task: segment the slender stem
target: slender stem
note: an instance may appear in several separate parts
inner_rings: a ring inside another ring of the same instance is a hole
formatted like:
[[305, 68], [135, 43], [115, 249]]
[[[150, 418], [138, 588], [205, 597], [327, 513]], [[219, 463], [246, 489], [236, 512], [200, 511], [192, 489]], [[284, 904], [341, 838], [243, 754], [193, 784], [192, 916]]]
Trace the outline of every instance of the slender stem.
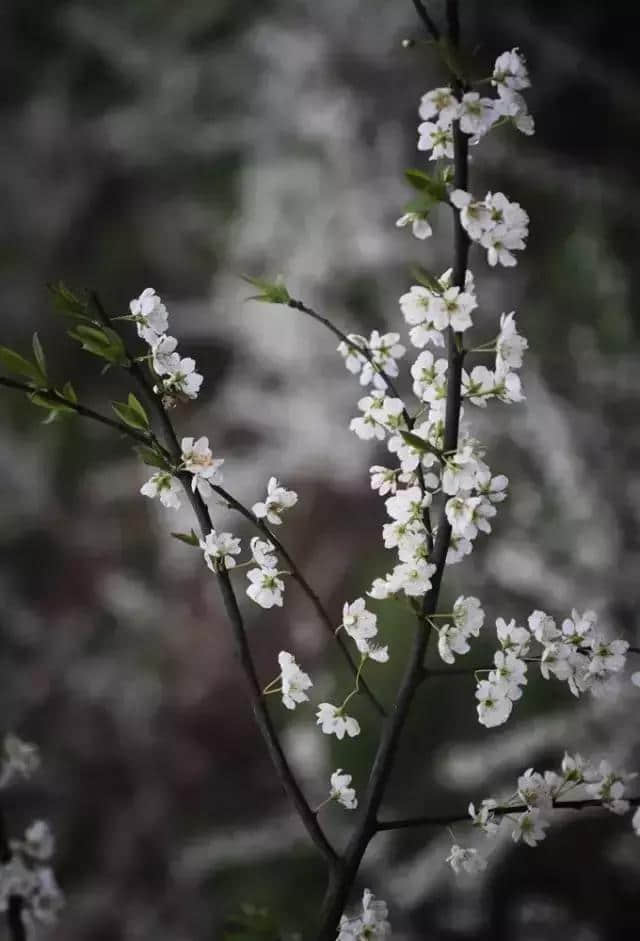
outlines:
[[[315, 817], [312, 810], [300, 788], [285, 755], [266, 705], [250, 649], [243, 620], [228, 572], [223, 569], [217, 571], [217, 580], [226, 613], [232, 628], [238, 658], [245, 678], [247, 690], [257, 724], [284, 789], [293, 803], [310, 837], [332, 868], [336, 863], [337, 855]], [[131, 364], [127, 368], [136, 380], [147, 403], [161, 424], [167, 448], [177, 467], [181, 462], [181, 449], [175, 430], [159, 396], [153, 390], [143, 370], [125, 348]], [[203, 538], [214, 528], [209, 510], [199, 492], [192, 489], [192, 474], [179, 471], [178, 476], [196, 517]], [[102, 321], [113, 329], [113, 324], [97, 295], [92, 293], [92, 301]]]
[[[377, 814], [392, 772], [402, 733], [416, 692], [424, 676], [424, 661], [433, 627], [424, 620], [436, 611], [451, 535], [451, 529], [443, 507], [432, 559], [436, 566], [431, 589], [424, 597], [411, 651], [392, 712], [384, 724], [354, 833], [347, 846], [340, 868], [331, 874], [321, 917], [321, 926], [316, 941], [333, 941], [338, 923], [368, 844], [377, 830]], [[463, 356], [460, 339], [450, 328], [448, 334], [448, 369], [443, 452], [457, 451], [461, 403], [461, 385]], [[454, 125], [454, 176], [456, 188], [468, 189], [468, 144], [456, 121]], [[465, 282], [469, 242], [457, 216], [455, 222], [453, 284], [462, 288]], [[452, 45], [457, 46], [459, 35], [456, 0], [448, 0], [449, 36]]]
[[[358, 665], [352, 656], [344, 639], [335, 633], [335, 628], [319, 597], [306, 579], [286, 548], [280, 540], [266, 524], [221, 486], [213, 485], [212, 489], [233, 509], [238, 512], [261, 532], [267, 539], [271, 541], [289, 567], [293, 577], [310, 600], [326, 630], [334, 637], [346, 661], [353, 676], [357, 675]], [[381, 717], [386, 715], [386, 711], [364, 679], [361, 679], [361, 690]]]
[[[6, 911], [6, 920], [10, 941], [26, 941], [27, 936], [22, 914], [24, 903], [23, 898], [16, 894], [10, 894]], [[7, 864], [11, 859], [12, 855], [3, 808], [0, 805], [0, 864]]]
[[412, 0], [413, 4], [418, 15], [423, 22], [428, 32], [436, 43], [440, 38], [440, 32], [433, 19], [430, 15], [423, 0]]
[[[437, 816], [430, 816], [384, 820], [377, 822], [377, 832], [426, 826], [447, 826], [457, 823], [470, 822], [469, 813], [463, 814], [458, 812], [449, 815]], [[599, 799], [583, 799], [585, 800], [558, 801], [553, 803], [553, 808], [558, 810], [567, 809], [578, 811], [589, 808], [603, 808], [603, 801]], [[525, 813], [529, 808], [523, 804], [497, 807], [491, 810], [492, 815], [499, 817], [515, 813]], [[640, 806], [640, 796], [631, 798], [625, 798], [631, 806]]]
[[[328, 319], [303, 303], [302, 301], [291, 298], [288, 302], [288, 306], [305, 314], [323, 325], [349, 347], [361, 354], [370, 364], [374, 370], [382, 377], [392, 395], [396, 398], [401, 398], [394, 383], [384, 370], [377, 364], [367, 347], [354, 342]], [[407, 411], [403, 409], [403, 416], [408, 427], [412, 428], [412, 420]]]
[[2, 376], [0, 376], [0, 386], [22, 391], [30, 395], [35, 394], [43, 395], [76, 412], [80, 416], [89, 418], [121, 433], [133, 438], [141, 443], [148, 445], [153, 442], [153, 435], [149, 432], [140, 431], [73, 401], [68, 399], [53, 389], [35, 388], [25, 383]]

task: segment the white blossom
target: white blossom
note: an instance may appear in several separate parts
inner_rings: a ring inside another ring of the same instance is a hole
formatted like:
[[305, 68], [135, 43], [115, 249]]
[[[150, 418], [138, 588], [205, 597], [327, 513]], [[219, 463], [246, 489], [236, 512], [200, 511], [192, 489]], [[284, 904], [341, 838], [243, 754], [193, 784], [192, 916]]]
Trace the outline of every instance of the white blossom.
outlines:
[[426, 121], [436, 118], [437, 122], [444, 127], [449, 127], [458, 115], [459, 103], [450, 87], [441, 87], [430, 91], [422, 96], [419, 108], [420, 117]]
[[432, 228], [426, 216], [420, 213], [414, 212], [407, 212], [400, 217], [395, 223], [397, 227], [402, 228], [411, 225], [413, 236], [418, 239], [424, 240], [432, 236]]
[[349, 737], [356, 737], [360, 732], [360, 727], [358, 721], [353, 717], [343, 714], [341, 708], [326, 702], [320, 703], [316, 714], [317, 718], [317, 724], [321, 726], [321, 731], [325, 734], [335, 734], [340, 741], [346, 733]]
[[50, 859], [54, 851], [55, 842], [53, 833], [48, 823], [42, 820], [36, 820], [29, 826], [25, 832], [25, 838], [21, 847], [26, 854], [36, 860], [43, 861]]
[[269, 609], [275, 606], [283, 607], [283, 600], [284, 582], [272, 568], [257, 568], [248, 570], [247, 577], [250, 583], [246, 591], [248, 597], [264, 609]]
[[498, 803], [493, 799], [489, 798], [483, 800], [478, 811], [476, 811], [474, 803], [470, 803], [468, 807], [468, 812], [472, 821], [472, 825], [480, 830], [488, 836], [493, 836], [499, 831], [499, 824], [494, 817], [493, 812]]
[[190, 399], [196, 399], [203, 381], [203, 376], [197, 372], [195, 360], [189, 357], [182, 358], [177, 355], [166, 370], [166, 378], [162, 378], [162, 385], [154, 387], [155, 391], [161, 392], [165, 398], [171, 401], [177, 396], [183, 396]]
[[496, 626], [497, 636], [503, 650], [512, 653], [517, 657], [525, 657], [529, 651], [530, 639], [531, 635], [527, 629], [516, 625], [514, 618], [508, 624], [502, 617], [496, 620]]
[[514, 48], [510, 51], [504, 52], [496, 59], [492, 77], [492, 84], [501, 87], [516, 91], [529, 87], [530, 83], [526, 62], [523, 55], [519, 52], [518, 48]]
[[281, 515], [283, 511], [295, 505], [298, 500], [298, 496], [296, 492], [288, 490], [279, 485], [277, 478], [271, 477], [268, 482], [266, 501], [253, 504], [252, 511], [258, 519], [265, 518], [272, 524], [277, 525], [282, 523]]
[[636, 835], [640, 837], [640, 806], [635, 811], [632, 819], [632, 823], [633, 829]]
[[515, 321], [515, 311], [508, 314], [502, 314], [500, 320], [500, 330], [496, 344], [496, 370], [502, 374], [507, 371], [522, 367], [523, 353], [529, 347], [526, 339], [518, 333]]
[[451, 127], [445, 127], [438, 123], [434, 123], [430, 121], [425, 121], [418, 126], [419, 138], [417, 148], [422, 151], [432, 151], [429, 160], [436, 160], [444, 158], [452, 159], [454, 155], [453, 135]]
[[545, 838], [545, 829], [549, 827], [549, 823], [537, 808], [532, 808], [518, 815], [515, 821], [512, 836], [515, 843], [521, 841], [533, 847], [539, 842]]
[[391, 927], [388, 921], [388, 909], [385, 902], [376, 898], [369, 890], [365, 888], [362, 903], [362, 912], [356, 916], [350, 917], [343, 915], [340, 921], [339, 929], [336, 941], [376, 941], [391, 938]]
[[265, 569], [277, 569], [277, 559], [275, 554], [276, 550], [274, 544], [269, 540], [264, 540], [257, 536], [253, 536], [250, 541], [250, 548], [253, 559], [260, 568]]
[[446, 860], [456, 874], [463, 872], [473, 875], [485, 870], [487, 865], [487, 861], [479, 853], [477, 849], [471, 848], [464, 848], [455, 843], [451, 848], [450, 853]]
[[210, 484], [221, 482], [222, 476], [220, 469], [224, 463], [224, 459], [214, 459], [206, 436], [202, 436], [196, 440], [192, 437], [183, 437], [181, 444], [181, 452], [182, 465], [185, 470], [192, 474], [192, 488], [194, 492], [200, 481], [204, 480]]
[[285, 651], [281, 651], [278, 656], [278, 660], [281, 671], [280, 675], [282, 687], [282, 702], [287, 709], [294, 710], [298, 704], [309, 700], [306, 690], [310, 688], [313, 684], [310, 678], [297, 664], [293, 655]]
[[495, 120], [495, 104], [493, 99], [483, 98], [476, 92], [468, 92], [462, 97], [459, 109], [459, 116], [460, 128], [465, 134], [472, 135], [479, 138], [486, 134]]
[[483, 680], [478, 683], [476, 692], [478, 717], [481, 724], [488, 728], [496, 727], [506, 722], [512, 712], [512, 700], [507, 696], [503, 686], [487, 680]]
[[201, 539], [199, 544], [204, 554], [207, 566], [214, 572], [218, 571], [220, 567], [229, 569], [235, 566], [236, 562], [233, 556], [241, 552], [240, 539], [227, 532], [218, 532], [213, 528], [205, 539]]
[[181, 496], [182, 488], [180, 482], [168, 472], [160, 471], [154, 474], [140, 489], [140, 493], [152, 499], [158, 497], [163, 505], [168, 508], [180, 509], [181, 503], [180, 495]]
[[136, 327], [140, 337], [150, 344], [154, 342], [158, 336], [164, 334], [168, 326], [168, 316], [167, 309], [153, 288], [146, 288], [139, 297], [130, 301], [129, 308], [132, 316], [136, 323]]
[[344, 807], [351, 810], [356, 809], [358, 804], [355, 788], [350, 787], [352, 779], [351, 775], [343, 773], [342, 769], [338, 768], [331, 776], [330, 781], [330, 797], [334, 799]]

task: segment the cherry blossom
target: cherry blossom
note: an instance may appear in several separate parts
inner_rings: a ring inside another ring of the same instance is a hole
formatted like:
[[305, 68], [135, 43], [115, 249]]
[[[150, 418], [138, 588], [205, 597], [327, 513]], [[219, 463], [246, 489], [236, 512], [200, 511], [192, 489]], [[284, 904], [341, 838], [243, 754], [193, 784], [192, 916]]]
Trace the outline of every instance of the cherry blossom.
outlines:
[[252, 511], [258, 519], [265, 518], [274, 525], [280, 525], [282, 521], [281, 515], [284, 510], [290, 508], [296, 504], [298, 500], [298, 496], [296, 492], [288, 490], [280, 486], [276, 477], [271, 477], [268, 482], [267, 489], [267, 496], [265, 501], [256, 503], [252, 506]]

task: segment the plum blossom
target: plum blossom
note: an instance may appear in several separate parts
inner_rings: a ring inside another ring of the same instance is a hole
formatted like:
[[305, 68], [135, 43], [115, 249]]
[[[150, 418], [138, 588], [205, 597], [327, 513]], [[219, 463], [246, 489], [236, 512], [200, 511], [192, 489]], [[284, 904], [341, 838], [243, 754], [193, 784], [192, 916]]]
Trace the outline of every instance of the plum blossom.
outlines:
[[524, 351], [529, 347], [526, 339], [518, 333], [515, 321], [515, 311], [508, 314], [502, 314], [500, 320], [500, 331], [496, 343], [496, 370], [501, 373], [511, 370], [520, 368], [522, 364]]
[[216, 572], [223, 568], [229, 569], [235, 566], [236, 562], [233, 556], [241, 552], [240, 539], [227, 532], [218, 532], [213, 528], [208, 535], [198, 543], [204, 554], [206, 563], [212, 571]]
[[349, 737], [356, 737], [360, 732], [360, 727], [358, 721], [353, 717], [343, 714], [341, 708], [326, 702], [320, 703], [316, 714], [317, 718], [317, 724], [321, 726], [321, 732], [328, 735], [335, 734], [340, 741], [346, 733]]
[[276, 571], [270, 568], [255, 568], [247, 571], [247, 578], [250, 583], [246, 590], [247, 596], [262, 608], [269, 609], [275, 606], [282, 607], [283, 599], [284, 583]]
[[358, 803], [355, 789], [350, 786], [352, 779], [351, 775], [343, 773], [342, 769], [340, 768], [331, 774], [330, 783], [330, 798], [335, 800], [347, 809], [352, 810], [357, 808]]
[[512, 838], [515, 843], [521, 841], [534, 848], [538, 843], [546, 837], [545, 829], [549, 827], [549, 823], [537, 808], [532, 808], [518, 815], [515, 821], [512, 833]]
[[422, 151], [431, 151], [430, 160], [436, 160], [444, 158], [452, 159], [454, 155], [453, 135], [451, 127], [446, 127], [430, 121], [425, 121], [418, 126], [419, 138], [417, 148]]
[[398, 228], [403, 228], [410, 225], [411, 227], [413, 236], [418, 239], [424, 240], [432, 236], [432, 228], [428, 220], [424, 214], [413, 212], [406, 212], [395, 223]]
[[388, 909], [385, 902], [376, 898], [369, 890], [365, 888], [362, 903], [362, 911], [359, 915], [351, 917], [342, 916], [340, 922], [336, 941], [382, 941], [391, 937], [391, 927], [388, 921]]
[[419, 115], [425, 122], [435, 118], [438, 124], [444, 127], [449, 127], [458, 116], [459, 108], [459, 103], [450, 87], [442, 87], [431, 90], [422, 96], [419, 108]]
[[281, 515], [284, 510], [290, 508], [296, 504], [298, 500], [298, 496], [296, 492], [288, 490], [280, 486], [276, 477], [271, 477], [268, 482], [267, 489], [267, 496], [264, 502], [255, 503], [252, 508], [254, 515], [259, 519], [265, 518], [274, 525], [280, 525], [282, 521]]
[[195, 440], [191, 437], [182, 438], [181, 447], [182, 468], [192, 474], [192, 489], [195, 491], [199, 483], [203, 480], [210, 484], [221, 482], [222, 476], [220, 469], [224, 463], [224, 459], [214, 459], [206, 435]]
[[278, 660], [280, 668], [281, 689], [283, 705], [290, 710], [294, 710], [298, 704], [309, 700], [306, 690], [310, 688], [313, 684], [310, 678], [297, 664], [293, 655], [285, 651], [281, 651], [278, 656]]
[[180, 482], [168, 472], [160, 471], [154, 474], [140, 489], [140, 493], [152, 499], [158, 497], [163, 505], [168, 508], [179, 509], [181, 505], [181, 498], [182, 488]]
[[457, 875], [463, 872], [474, 875], [486, 869], [487, 865], [487, 861], [479, 853], [477, 849], [473, 848], [464, 848], [455, 843], [451, 848], [450, 853], [446, 860]]
[[129, 307], [132, 318], [135, 322], [139, 336], [151, 345], [157, 337], [165, 333], [168, 326], [168, 313], [165, 306], [153, 288], [145, 288], [139, 297], [130, 301]]
[[504, 88], [515, 91], [519, 91], [531, 85], [525, 58], [516, 47], [503, 53], [496, 59], [492, 77], [492, 84], [499, 88]]
[[459, 116], [460, 128], [463, 133], [479, 138], [485, 135], [495, 120], [494, 99], [483, 98], [476, 92], [468, 92], [462, 97], [459, 109]]

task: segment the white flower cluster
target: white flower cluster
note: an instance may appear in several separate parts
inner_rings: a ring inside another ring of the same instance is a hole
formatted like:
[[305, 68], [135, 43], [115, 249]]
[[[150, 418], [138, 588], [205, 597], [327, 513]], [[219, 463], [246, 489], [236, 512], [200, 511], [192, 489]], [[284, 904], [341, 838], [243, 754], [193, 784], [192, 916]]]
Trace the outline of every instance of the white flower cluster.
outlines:
[[[65, 901], [50, 863], [54, 849], [54, 838], [49, 824], [42, 820], [37, 820], [28, 827], [22, 840], [11, 840], [9, 844], [10, 857], [0, 864], [0, 912], [7, 912], [11, 897], [19, 897], [22, 902], [22, 918], [26, 926], [36, 922], [46, 925], [54, 924]], [[7, 735], [4, 740], [4, 750], [0, 780], [0, 788], [8, 787], [16, 777], [28, 778], [39, 768], [39, 756], [36, 746], [22, 741], [14, 735]]]
[[494, 655], [494, 669], [488, 672], [488, 678], [478, 681], [476, 693], [479, 722], [487, 727], [502, 725], [509, 717], [515, 701], [521, 698], [523, 686], [527, 684], [527, 658], [533, 640], [541, 647], [537, 656], [528, 659], [539, 663], [542, 676], [547, 680], [552, 676], [568, 683], [570, 690], [576, 697], [587, 690], [597, 696], [605, 693], [611, 688], [612, 678], [624, 668], [629, 644], [623, 640], [608, 640], [597, 629], [597, 619], [593, 610], [580, 614], [575, 609], [558, 629], [553, 618], [542, 611], [534, 611], [528, 618], [529, 629], [516, 625], [513, 619], [508, 624], [500, 617], [496, 622], [497, 635], [501, 649]]
[[386, 939], [391, 937], [391, 928], [388, 918], [388, 909], [385, 902], [376, 898], [369, 890], [365, 888], [362, 901], [362, 912], [356, 916], [352, 917], [342, 916], [336, 941], [376, 941], [376, 939]]
[[146, 288], [139, 297], [132, 300], [129, 305], [131, 319], [135, 322], [139, 336], [149, 345], [151, 360], [154, 371], [160, 381], [154, 390], [160, 393], [167, 404], [172, 404], [179, 398], [196, 399], [204, 378], [197, 372], [195, 361], [189, 357], [182, 358], [177, 351], [177, 340], [166, 333], [168, 326], [168, 313], [166, 307], [153, 288]]
[[411, 327], [409, 334], [412, 344], [421, 349], [429, 343], [442, 347], [446, 344], [443, 332], [450, 326], [457, 332], [462, 332], [472, 326], [471, 314], [477, 307], [473, 274], [469, 271], [467, 272], [464, 292], [451, 285], [452, 270], [448, 268], [438, 280], [438, 291], [422, 285], [413, 285], [409, 292], [401, 296], [399, 300], [400, 307], [407, 324]]
[[[571, 800], [595, 799], [602, 802], [603, 807], [616, 814], [623, 815], [630, 809], [630, 802], [624, 797], [626, 785], [638, 775], [613, 770], [607, 760], [594, 765], [584, 760], [579, 754], [573, 755], [565, 753], [559, 774], [554, 771], [536, 772], [530, 767], [518, 779], [516, 791], [507, 800], [500, 802], [492, 798], [483, 800], [477, 811], [472, 802], [468, 809], [473, 828], [488, 837], [495, 838], [500, 832], [509, 831], [513, 842], [521, 842], [533, 847], [545, 838], [550, 822], [551, 810], [562, 807], [564, 798], [571, 792]], [[447, 860], [454, 872], [478, 873], [487, 867], [487, 857], [476, 848], [464, 848], [455, 843]], [[633, 829], [640, 835], [640, 811], [636, 811], [632, 821]]]
[[525, 60], [516, 48], [500, 55], [496, 61], [491, 82], [498, 92], [498, 98], [483, 97], [476, 91], [465, 92], [459, 100], [453, 93], [450, 87], [437, 88], [423, 95], [418, 112], [423, 121], [418, 128], [418, 150], [431, 151], [430, 160], [453, 159], [453, 122], [458, 121], [461, 132], [472, 138], [472, 143], [476, 143], [496, 125], [511, 122], [518, 130], [527, 135], [534, 134], [534, 121], [528, 111], [526, 103], [520, 91], [530, 86]]
[[[397, 360], [403, 356], [406, 351], [404, 346], [399, 343], [400, 337], [399, 333], [389, 333], [382, 335], [374, 329], [368, 341], [365, 337], [355, 334], [348, 335], [349, 343], [343, 341], [338, 345], [337, 350], [344, 358], [347, 369], [352, 373], [360, 376], [360, 383], [364, 386], [372, 383], [377, 389], [385, 389], [387, 385], [386, 381], [380, 370], [390, 377], [398, 376], [398, 369]], [[371, 361], [359, 351], [358, 348], [367, 350], [371, 358]]]
[[460, 212], [460, 222], [471, 240], [480, 244], [487, 252], [487, 261], [492, 267], [499, 263], [506, 267], [514, 266], [518, 263], [512, 252], [525, 249], [528, 235], [529, 217], [517, 202], [512, 202], [501, 192], [486, 194], [484, 200], [474, 200], [472, 194], [464, 190], [456, 189], [450, 193], [451, 202]]

